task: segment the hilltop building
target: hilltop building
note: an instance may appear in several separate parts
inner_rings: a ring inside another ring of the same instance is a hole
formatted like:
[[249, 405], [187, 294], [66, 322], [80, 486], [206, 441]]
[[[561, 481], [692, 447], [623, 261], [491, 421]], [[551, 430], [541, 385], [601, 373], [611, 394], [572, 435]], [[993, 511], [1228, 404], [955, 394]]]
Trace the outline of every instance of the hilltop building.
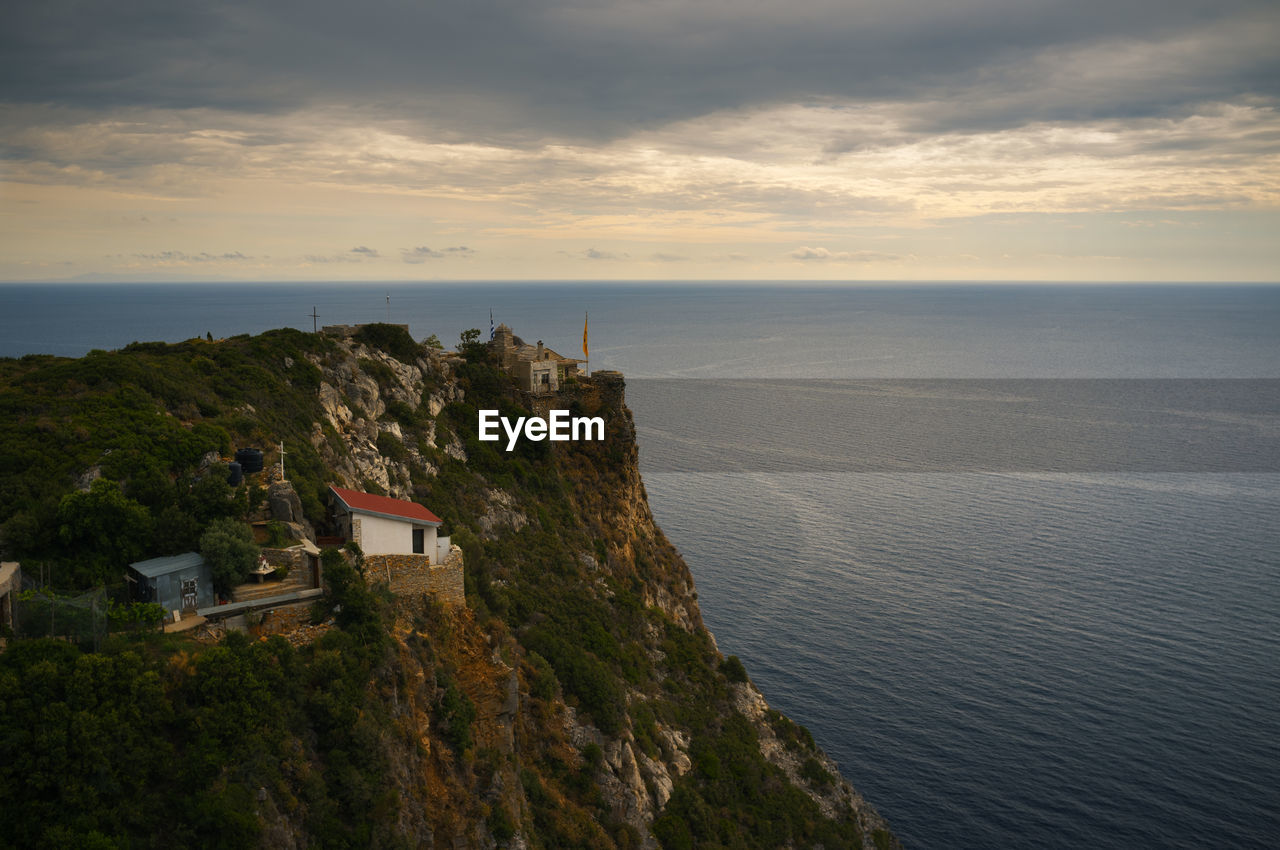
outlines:
[[494, 335], [488, 344], [503, 368], [515, 377], [521, 390], [534, 394], [553, 393], [559, 390], [567, 378], [580, 376], [579, 366], [584, 361], [563, 356], [545, 346], [540, 339], [535, 346], [528, 344], [515, 335], [509, 326], [501, 324], [494, 331]]

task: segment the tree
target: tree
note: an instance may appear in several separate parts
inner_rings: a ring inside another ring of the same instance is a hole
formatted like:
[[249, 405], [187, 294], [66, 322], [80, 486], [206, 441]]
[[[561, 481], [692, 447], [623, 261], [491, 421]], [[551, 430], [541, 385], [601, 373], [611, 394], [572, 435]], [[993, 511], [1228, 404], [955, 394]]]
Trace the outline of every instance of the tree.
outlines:
[[424, 341], [423, 344], [429, 348], [436, 350], [443, 350], [443, 344], [435, 333], [431, 333]]
[[143, 505], [125, 496], [116, 482], [101, 477], [93, 482], [88, 492], [76, 492], [63, 497], [58, 507], [59, 539], [76, 565], [75, 584], [84, 586], [114, 578], [129, 562], [137, 560], [145, 553], [151, 540], [152, 522], [149, 512]]
[[232, 587], [244, 582], [257, 563], [259, 550], [247, 526], [230, 518], [219, 518], [210, 524], [200, 539], [200, 551], [211, 571], [215, 587], [221, 593], [229, 592]]
[[235, 492], [227, 480], [228, 467], [224, 465], [214, 465], [200, 478], [193, 483], [183, 499], [183, 507], [200, 522], [207, 523], [218, 518], [231, 517], [239, 513], [244, 503], [234, 501]]
[[461, 348], [465, 348], [478, 342], [481, 331], [475, 327], [461, 332], [460, 337]]

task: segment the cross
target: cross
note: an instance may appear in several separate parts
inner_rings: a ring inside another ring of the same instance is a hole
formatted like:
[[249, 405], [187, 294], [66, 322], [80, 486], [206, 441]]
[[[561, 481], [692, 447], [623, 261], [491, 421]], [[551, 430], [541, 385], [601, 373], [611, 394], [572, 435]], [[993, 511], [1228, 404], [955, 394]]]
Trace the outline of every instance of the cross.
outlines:
[[318, 316], [314, 305], [312, 314], [310, 314], [313, 319], [313, 333], [317, 332], [318, 328], [317, 324]]

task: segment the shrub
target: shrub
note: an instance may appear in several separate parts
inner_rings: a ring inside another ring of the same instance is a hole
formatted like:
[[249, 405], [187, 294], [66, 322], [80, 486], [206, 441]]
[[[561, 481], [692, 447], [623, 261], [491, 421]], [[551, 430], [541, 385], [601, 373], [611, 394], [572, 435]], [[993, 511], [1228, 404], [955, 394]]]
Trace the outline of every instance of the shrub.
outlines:
[[469, 697], [458, 688], [451, 678], [446, 678], [444, 690], [436, 709], [436, 716], [446, 739], [457, 753], [461, 754], [472, 746], [471, 726], [476, 717], [476, 709]]
[[257, 562], [259, 550], [248, 527], [242, 523], [229, 518], [220, 518], [211, 523], [200, 539], [200, 551], [211, 571], [215, 587], [221, 593], [229, 592], [232, 587], [245, 581]]
[[800, 772], [801, 777], [817, 788], [828, 787], [834, 784], [835, 778], [832, 774], [823, 768], [816, 758], [810, 757], [805, 760], [801, 767]]
[[391, 324], [375, 323], [361, 326], [355, 335], [355, 339], [390, 355], [403, 362], [412, 363], [421, 355], [421, 348], [404, 328]]
[[729, 681], [733, 683], [746, 683], [749, 679], [746, 670], [739, 658], [735, 655], [729, 655], [719, 667]]

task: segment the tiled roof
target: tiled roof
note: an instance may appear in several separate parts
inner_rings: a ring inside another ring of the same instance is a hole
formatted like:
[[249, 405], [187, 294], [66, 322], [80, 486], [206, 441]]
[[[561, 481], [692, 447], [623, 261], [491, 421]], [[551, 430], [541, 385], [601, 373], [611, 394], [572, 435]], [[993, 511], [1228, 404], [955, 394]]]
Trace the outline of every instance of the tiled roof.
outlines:
[[442, 520], [424, 507], [412, 502], [331, 486], [331, 490], [348, 509], [353, 511], [408, 520], [424, 524], [442, 525]]

